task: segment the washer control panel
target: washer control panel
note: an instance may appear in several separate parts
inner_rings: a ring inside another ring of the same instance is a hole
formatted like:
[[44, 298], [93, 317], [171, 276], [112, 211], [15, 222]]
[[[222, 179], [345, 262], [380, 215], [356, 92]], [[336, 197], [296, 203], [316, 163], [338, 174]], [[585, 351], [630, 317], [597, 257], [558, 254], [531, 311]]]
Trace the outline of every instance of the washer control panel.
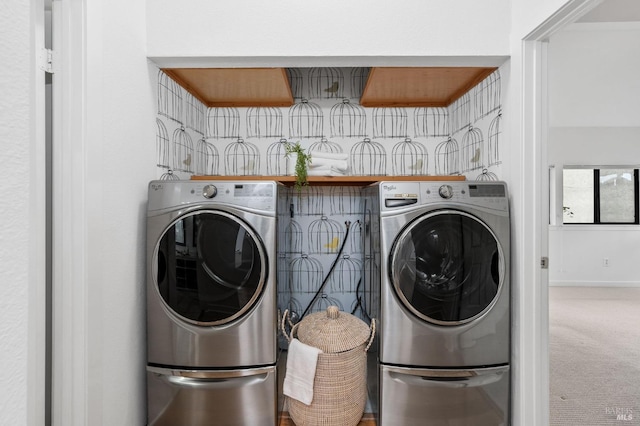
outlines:
[[503, 211], [508, 211], [508, 196], [505, 182], [478, 182], [456, 181], [386, 181], [379, 184], [380, 192], [380, 207], [382, 211], [396, 211], [404, 209], [409, 209], [427, 204], [445, 203], [450, 204], [463, 204]]
[[437, 202], [448, 202], [470, 204], [497, 210], [508, 211], [508, 198], [506, 186], [505, 182], [475, 182], [457, 181], [448, 183], [438, 182], [421, 182], [421, 186], [422, 204], [429, 204]]

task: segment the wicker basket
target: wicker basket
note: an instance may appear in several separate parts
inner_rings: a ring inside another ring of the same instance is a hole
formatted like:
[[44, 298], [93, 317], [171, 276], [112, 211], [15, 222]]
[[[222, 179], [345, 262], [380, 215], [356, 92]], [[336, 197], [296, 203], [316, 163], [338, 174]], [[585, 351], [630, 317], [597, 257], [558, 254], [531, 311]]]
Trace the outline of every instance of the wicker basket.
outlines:
[[366, 354], [373, 341], [375, 334], [375, 319], [369, 327], [357, 317], [339, 310], [336, 306], [329, 306], [326, 311], [312, 314], [293, 326], [288, 336], [284, 326], [288, 311], [284, 314], [282, 324], [283, 331], [290, 343], [297, 332], [297, 338], [303, 343], [320, 349], [324, 352], [318, 356], [313, 391], [313, 402], [307, 405], [295, 399], [287, 397], [289, 415], [297, 426], [356, 426], [362, 417], [367, 400], [366, 371]]

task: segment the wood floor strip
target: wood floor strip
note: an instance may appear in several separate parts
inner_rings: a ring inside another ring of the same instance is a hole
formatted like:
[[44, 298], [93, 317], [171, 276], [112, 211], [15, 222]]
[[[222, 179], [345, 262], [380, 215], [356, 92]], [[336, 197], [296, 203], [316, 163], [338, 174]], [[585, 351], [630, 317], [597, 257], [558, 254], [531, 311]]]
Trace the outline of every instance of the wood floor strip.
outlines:
[[[358, 425], [359, 426], [376, 426], [376, 423], [373, 414], [369, 413], [365, 413], [362, 418]], [[285, 411], [280, 417], [279, 426], [297, 426]]]

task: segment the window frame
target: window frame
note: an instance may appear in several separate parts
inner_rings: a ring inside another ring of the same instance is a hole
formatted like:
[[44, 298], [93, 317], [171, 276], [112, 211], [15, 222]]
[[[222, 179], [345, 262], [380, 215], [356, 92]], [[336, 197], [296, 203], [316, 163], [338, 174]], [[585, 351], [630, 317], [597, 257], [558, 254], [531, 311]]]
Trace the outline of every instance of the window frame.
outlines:
[[[613, 225], [625, 225], [636, 226], [640, 224], [640, 170], [637, 166], [563, 166], [563, 176], [566, 169], [587, 169], [593, 171], [593, 222], [565, 222], [562, 214], [562, 224], [567, 226], [584, 225], [590, 226], [595, 225], [602, 225], [606, 226]], [[626, 169], [633, 170], [634, 200], [634, 222], [601, 222], [601, 217], [600, 180], [600, 171], [608, 169]], [[563, 178], [562, 191], [562, 198], [564, 201], [564, 180]]]

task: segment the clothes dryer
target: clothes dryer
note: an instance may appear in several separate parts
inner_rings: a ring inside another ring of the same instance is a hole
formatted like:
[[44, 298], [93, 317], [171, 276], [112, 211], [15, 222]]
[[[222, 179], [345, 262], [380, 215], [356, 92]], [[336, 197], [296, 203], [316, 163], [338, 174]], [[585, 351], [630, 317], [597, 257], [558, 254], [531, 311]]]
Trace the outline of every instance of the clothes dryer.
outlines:
[[[372, 257], [380, 261], [380, 285], [371, 292], [379, 292], [380, 339], [379, 358], [379, 424], [387, 426], [417, 426], [446, 424], [475, 425], [505, 425], [509, 423], [510, 365], [510, 223], [507, 188], [504, 182], [390, 182], [373, 184], [364, 190], [365, 198], [371, 205], [371, 222], [377, 222], [368, 229], [366, 247], [373, 247]], [[376, 283], [372, 277], [364, 282]]]
[[147, 354], [148, 424], [197, 426], [213, 424], [230, 425], [275, 425], [277, 421], [277, 357], [276, 334], [277, 326], [275, 268], [276, 247], [276, 201], [280, 185], [274, 182], [256, 181], [154, 181], [149, 184], [147, 219]]

